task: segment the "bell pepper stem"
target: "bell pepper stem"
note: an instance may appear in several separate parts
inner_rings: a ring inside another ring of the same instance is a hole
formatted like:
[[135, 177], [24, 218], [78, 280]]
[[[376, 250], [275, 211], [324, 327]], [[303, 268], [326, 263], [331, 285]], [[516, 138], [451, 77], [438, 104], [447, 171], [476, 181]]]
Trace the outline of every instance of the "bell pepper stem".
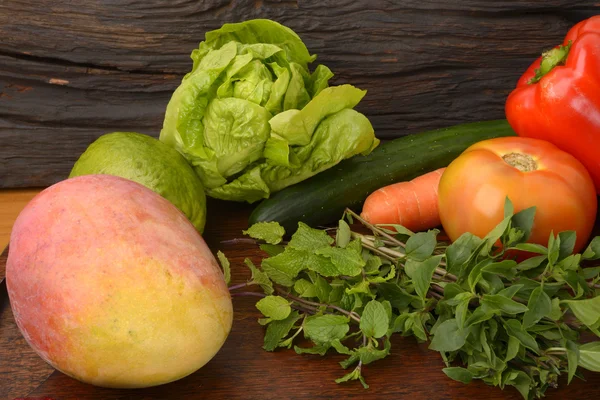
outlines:
[[527, 82], [531, 84], [539, 82], [543, 76], [544, 76], [554, 69], [557, 66], [564, 65], [567, 59], [573, 41], [569, 41], [567, 45], [561, 45], [543, 53], [541, 62], [540, 67], [535, 70], [535, 76]]

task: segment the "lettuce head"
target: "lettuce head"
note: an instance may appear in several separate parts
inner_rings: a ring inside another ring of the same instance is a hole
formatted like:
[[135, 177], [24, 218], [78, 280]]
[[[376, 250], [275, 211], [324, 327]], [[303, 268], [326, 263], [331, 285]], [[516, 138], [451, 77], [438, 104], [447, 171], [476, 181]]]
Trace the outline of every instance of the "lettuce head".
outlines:
[[168, 103], [160, 136], [161, 141], [175, 148], [187, 159], [202, 182], [209, 196], [226, 200], [254, 202], [267, 197], [272, 193], [308, 178], [337, 164], [342, 160], [360, 153], [368, 154], [379, 142], [368, 119], [353, 109], [367, 93], [350, 85], [330, 87], [328, 83], [333, 74], [325, 65], [319, 65], [311, 72], [307, 66], [315, 60], [297, 34], [290, 29], [273, 21], [261, 19], [226, 25], [217, 30], [206, 33], [204, 41], [192, 52], [193, 68], [184, 77]]

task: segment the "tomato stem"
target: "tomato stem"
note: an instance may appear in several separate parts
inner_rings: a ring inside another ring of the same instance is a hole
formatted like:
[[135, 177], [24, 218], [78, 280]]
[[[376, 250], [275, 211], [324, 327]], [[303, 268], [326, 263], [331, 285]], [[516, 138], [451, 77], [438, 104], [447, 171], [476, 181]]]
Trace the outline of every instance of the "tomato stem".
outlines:
[[535, 160], [530, 155], [521, 153], [513, 153], [515, 152], [506, 154], [502, 157], [505, 162], [515, 168], [523, 172], [529, 172], [537, 170], [537, 164]]

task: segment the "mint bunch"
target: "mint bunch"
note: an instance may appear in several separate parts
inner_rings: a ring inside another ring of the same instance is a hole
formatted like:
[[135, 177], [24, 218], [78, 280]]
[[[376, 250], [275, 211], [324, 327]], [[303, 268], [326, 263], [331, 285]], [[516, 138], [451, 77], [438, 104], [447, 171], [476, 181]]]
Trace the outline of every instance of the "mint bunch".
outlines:
[[[594, 238], [583, 254], [572, 254], [575, 232], [563, 232], [550, 236], [547, 247], [526, 243], [534, 220], [535, 209], [531, 208], [515, 214], [511, 203], [507, 198], [504, 220], [483, 239], [467, 233], [451, 244], [438, 240], [439, 230], [414, 233], [400, 226], [394, 227], [396, 231], [368, 224], [348, 209], [336, 230], [318, 230], [301, 223], [288, 242], [283, 242], [284, 230], [276, 223], [261, 223], [250, 228], [245, 234], [264, 242], [260, 246], [268, 255], [258, 267], [245, 260], [252, 273], [251, 281], [230, 289], [256, 284], [263, 292], [233, 292], [233, 295], [253, 294], [261, 297], [256, 306], [264, 316], [258, 322], [266, 327], [263, 349], [273, 351], [280, 347], [294, 348], [295, 352], [324, 355], [332, 350], [348, 357], [339, 364], [349, 371], [335, 382], [357, 380], [368, 387], [361, 373], [363, 366], [390, 355], [391, 335], [414, 336], [419, 342], [428, 342], [431, 350], [438, 351], [446, 364], [443, 372], [452, 379], [466, 383], [478, 378], [491, 386], [514, 386], [525, 399], [542, 397], [547, 387], [556, 387], [560, 376], [566, 374], [568, 381], [579, 375], [579, 367], [600, 373], [600, 341], [583, 342], [582, 335], [600, 337], [600, 267], [582, 268], [581, 262], [600, 259], [600, 237]], [[313, 343], [309, 346], [297, 346], [299, 335]], [[534, 255], [519, 262], [524, 251]]]

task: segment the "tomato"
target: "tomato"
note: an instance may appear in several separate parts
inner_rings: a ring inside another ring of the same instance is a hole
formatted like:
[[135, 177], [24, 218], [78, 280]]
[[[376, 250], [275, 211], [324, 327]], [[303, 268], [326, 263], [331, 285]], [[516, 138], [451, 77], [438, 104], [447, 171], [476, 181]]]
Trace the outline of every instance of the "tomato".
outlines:
[[573, 229], [577, 235], [574, 252], [581, 251], [588, 241], [595, 222], [597, 207], [597, 199], [593, 181], [585, 167], [577, 159], [545, 140], [519, 137], [505, 137], [482, 141], [471, 146], [449, 165], [441, 178], [439, 188], [439, 206], [440, 220], [449, 238], [453, 241], [466, 231], [482, 238], [503, 219], [506, 196], [513, 202], [515, 213], [531, 206], [536, 206], [534, 223], [529, 242], [547, 245], [550, 234]]

